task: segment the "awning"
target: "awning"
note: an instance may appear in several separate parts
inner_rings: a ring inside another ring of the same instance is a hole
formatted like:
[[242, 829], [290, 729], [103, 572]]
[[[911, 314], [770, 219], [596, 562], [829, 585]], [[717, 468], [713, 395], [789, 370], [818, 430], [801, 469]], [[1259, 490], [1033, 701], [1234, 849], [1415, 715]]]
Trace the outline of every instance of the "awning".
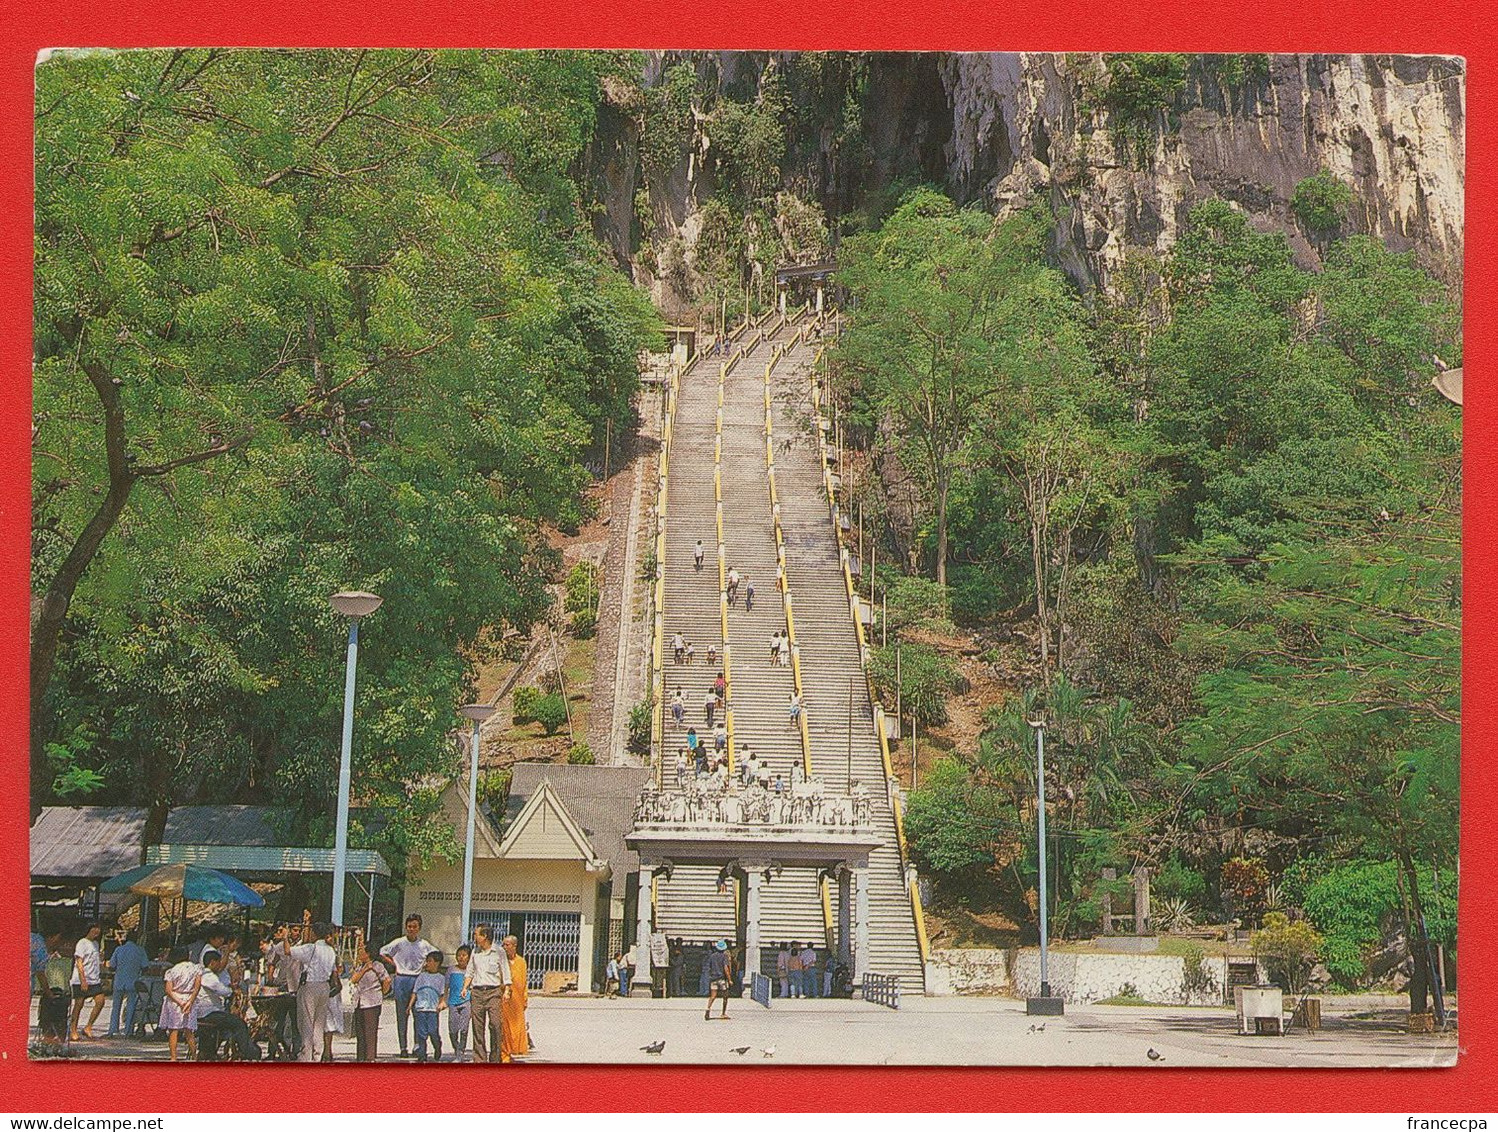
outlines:
[[[240, 845], [208, 845], [168, 843], [149, 846], [147, 850], [147, 865], [189, 863], [232, 872], [267, 873], [286, 872], [333, 872], [336, 852], [330, 848], [311, 848]], [[365, 849], [347, 850], [346, 866], [349, 873], [390, 876], [390, 868], [379, 852]]]

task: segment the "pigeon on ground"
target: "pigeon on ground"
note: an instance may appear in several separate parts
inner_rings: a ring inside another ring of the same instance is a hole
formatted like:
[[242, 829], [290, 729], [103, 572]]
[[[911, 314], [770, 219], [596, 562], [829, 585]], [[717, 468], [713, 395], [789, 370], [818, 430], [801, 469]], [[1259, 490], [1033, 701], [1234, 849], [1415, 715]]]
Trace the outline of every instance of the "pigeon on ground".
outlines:
[[1028, 1032], [1033, 1033], [1044, 1032], [1046, 1024], [1035, 1025], [1031, 1024], [1028, 1028]]
[[776, 1051], [775, 1045], [770, 1047], [766, 1047], [762, 1050], [764, 1057], [768, 1058], [773, 1057]]
[[662, 1053], [666, 1044], [665, 1040], [660, 1040], [639, 1048], [648, 1054], [654, 1055], [658, 1055]]
[[1164, 1060], [1163, 1055], [1159, 1053], [1152, 1047], [1147, 1050], [1146, 1056], [1152, 1061], [1157, 1061]]
[[729, 1052], [742, 1056], [746, 1054], [751, 1047], [747, 1046], [741, 1047], [734, 1047], [729, 1050]]

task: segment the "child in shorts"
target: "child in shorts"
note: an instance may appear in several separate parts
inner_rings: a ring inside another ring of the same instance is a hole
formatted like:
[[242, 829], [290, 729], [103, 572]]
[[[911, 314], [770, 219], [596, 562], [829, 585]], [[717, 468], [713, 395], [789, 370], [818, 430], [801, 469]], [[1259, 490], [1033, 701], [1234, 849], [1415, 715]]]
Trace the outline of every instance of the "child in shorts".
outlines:
[[417, 1062], [427, 1062], [427, 1039], [430, 1039], [435, 1061], [440, 1063], [442, 1056], [439, 1022], [440, 1013], [446, 1006], [447, 980], [442, 970], [443, 955], [441, 951], [433, 950], [427, 954], [422, 971], [416, 976], [412, 1000]]

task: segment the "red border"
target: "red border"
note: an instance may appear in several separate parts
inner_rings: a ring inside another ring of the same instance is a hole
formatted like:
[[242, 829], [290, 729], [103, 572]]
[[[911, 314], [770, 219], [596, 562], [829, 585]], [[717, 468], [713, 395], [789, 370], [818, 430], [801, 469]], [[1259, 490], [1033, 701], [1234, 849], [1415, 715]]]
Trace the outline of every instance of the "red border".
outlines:
[[[1461, 54], [1469, 61], [1468, 279], [1491, 281], [1498, 191], [1492, 158], [1498, 39], [1476, 4], [1273, 0], [1005, 0], [1000, 4], [866, 0], [847, 5], [734, 0], [589, 0], [568, 5], [525, 3], [456, 9], [451, 0], [393, 0], [94, 6], [74, 3], [11, 5], [0, 62], [0, 342], [6, 377], [0, 388], [0, 631], [0, 709], [12, 787], [0, 805], [5, 954], [0, 977], [0, 1109], [27, 1111], [343, 1110], [356, 1105], [401, 1108], [433, 1077], [413, 1067], [383, 1066], [352, 1092], [348, 1068], [213, 1068], [88, 1064], [30, 1064], [26, 1059], [26, 965], [20, 952], [27, 915], [26, 700], [29, 523], [28, 464], [32, 70], [37, 50], [49, 46], [275, 45], [598, 46], [914, 49], [1374, 51]], [[659, 1109], [1117, 1109], [1137, 1100], [1160, 1109], [1498, 1111], [1493, 965], [1498, 938], [1491, 912], [1478, 913], [1493, 892], [1492, 810], [1498, 790], [1484, 772], [1496, 700], [1480, 676], [1494, 674], [1495, 638], [1482, 631], [1498, 619], [1498, 600], [1477, 583], [1467, 588], [1467, 654], [1462, 993], [1464, 1057], [1446, 1071], [1339, 1070], [1159, 1071], [1142, 1090], [1141, 1070], [866, 1069], [778, 1067], [770, 1070], [531, 1067], [490, 1077], [478, 1069], [445, 1072], [440, 1105], [484, 1110]], [[1480, 375], [1466, 417], [1469, 450], [1466, 543], [1471, 559], [1485, 561], [1498, 533], [1491, 493], [1498, 426]], [[1491, 297], [1470, 286], [1465, 363], [1479, 376], [1494, 353]]]

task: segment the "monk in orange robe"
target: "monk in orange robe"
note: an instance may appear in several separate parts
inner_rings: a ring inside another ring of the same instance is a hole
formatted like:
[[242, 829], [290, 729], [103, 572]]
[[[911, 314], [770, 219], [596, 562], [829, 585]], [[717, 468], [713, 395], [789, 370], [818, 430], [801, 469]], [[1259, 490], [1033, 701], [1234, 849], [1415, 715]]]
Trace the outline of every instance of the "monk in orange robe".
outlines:
[[502, 1029], [501, 1062], [510, 1063], [515, 1055], [527, 1055], [530, 1049], [525, 1014], [528, 993], [527, 982], [527, 967], [524, 958], [518, 954], [518, 940], [514, 935], [504, 937], [502, 944], [509, 961], [511, 976], [511, 993], [502, 1004]]

